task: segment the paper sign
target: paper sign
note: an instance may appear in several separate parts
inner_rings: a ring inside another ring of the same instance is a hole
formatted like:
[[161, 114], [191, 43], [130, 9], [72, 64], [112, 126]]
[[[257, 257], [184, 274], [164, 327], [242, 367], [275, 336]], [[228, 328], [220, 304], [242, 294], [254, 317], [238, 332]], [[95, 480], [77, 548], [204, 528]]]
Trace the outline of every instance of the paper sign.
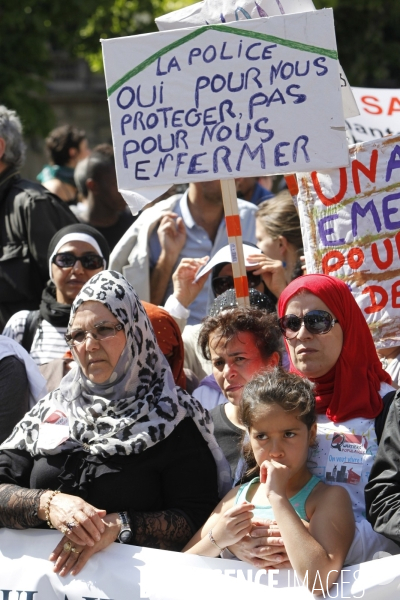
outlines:
[[348, 284], [366, 319], [377, 347], [381, 348], [400, 345], [400, 135], [381, 139], [350, 147], [351, 167], [298, 175], [299, 190], [298, 201], [308, 273], [324, 273], [341, 278]]
[[[238, 21], [255, 18], [311, 11], [315, 9], [312, 0], [258, 0], [245, 0], [241, 1], [233, 0], [206, 0], [167, 14], [156, 19], [156, 24], [161, 31], [169, 29], [177, 29], [181, 27], [198, 26], [214, 23]], [[346, 118], [352, 117], [359, 114], [356, 102], [343, 69], [339, 66], [340, 80], [344, 114]]]
[[[319, 11], [173, 31], [102, 41], [119, 190], [123, 193], [142, 191], [148, 186], [253, 176], [269, 173], [284, 173], [348, 165], [348, 152], [341, 99], [332, 10]], [[147, 201], [138, 199], [138, 204], [143, 206]]]
[[400, 134], [400, 89], [374, 89], [353, 87], [352, 90], [357, 102], [360, 114], [359, 116], [347, 119], [346, 124], [350, 143], [357, 143], [381, 138], [391, 134]]

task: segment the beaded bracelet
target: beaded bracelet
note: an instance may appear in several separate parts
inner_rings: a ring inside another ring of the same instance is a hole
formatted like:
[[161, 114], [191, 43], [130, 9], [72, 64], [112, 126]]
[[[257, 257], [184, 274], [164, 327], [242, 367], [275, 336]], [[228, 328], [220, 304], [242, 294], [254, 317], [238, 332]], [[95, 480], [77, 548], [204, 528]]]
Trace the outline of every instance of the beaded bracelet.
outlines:
[[60, 490], [55, 490], [57, 491], [53, 491], [45, 505], [45, 518], [47, 522], [48, 527], [54, 529], [56, 529], [52, 523], [50, 517], [50, 506], [51, 502], [55, 496], [55, 495], [60, 493]]
[[208, 532], [208, 536], [212, 544], [215, 545], [221, 552], [226, 549], [225, 548], [221, 548], [216, 542], [212, 534], [212, 529]]

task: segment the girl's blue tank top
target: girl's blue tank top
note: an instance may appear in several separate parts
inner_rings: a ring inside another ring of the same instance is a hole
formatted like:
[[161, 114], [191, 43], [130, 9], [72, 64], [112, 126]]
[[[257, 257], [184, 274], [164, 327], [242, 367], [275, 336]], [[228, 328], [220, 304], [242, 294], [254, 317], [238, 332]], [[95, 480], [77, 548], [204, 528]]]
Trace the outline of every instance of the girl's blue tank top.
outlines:
[[[306, 485], [294, 496], [289, 499], [289, 501], [301, 519], [309, 521], [306, 514], [305, 507], [306, 501], [311, 492], [317, 484], [321, 482], [321, 479], [313, 475]], [[235, 505], [248, 499], [246, 497], [251, 485], [261, 482], [258, 476], [249, 482], [241, 486], [238, 491], [235, 500]], [[272, 507], [270, 506], [256, 506], [253, 510], [254, 517], [264, 519], [274, 520], [275, 519]]]

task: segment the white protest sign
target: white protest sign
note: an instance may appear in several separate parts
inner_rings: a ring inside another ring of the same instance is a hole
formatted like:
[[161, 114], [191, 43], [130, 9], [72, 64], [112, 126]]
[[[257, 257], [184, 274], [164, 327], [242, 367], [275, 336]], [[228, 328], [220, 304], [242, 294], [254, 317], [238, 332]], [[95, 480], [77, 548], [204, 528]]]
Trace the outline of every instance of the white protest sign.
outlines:
[[212, 25], [195, 29], [180, 30], [102, 41], [119, 190], [128, 198], [131, 193], [138, 210], [152, 198], [151, 186], [169, 186], [175, 183], [203, 181], [258, 175], [265, 173], [284, 173], [348, 165], [348, 154], [340, 90], [332, 11], [326, 10], [238, 22], [227, 25]]
[[359, 116], [347, 119], [346, 124], [350, 140], [350, 143], [358, 143], [381, 138], [388, 135], [400, 133], [400, 89], [381, 89], [352, 87], [353, 93], [356, 99], [360, 114]]
[[[312, 0], [258, 0], [244, 0], [238, 4], [237, 0], [205, 0], [165, 15], [156, 19], [156, 23], [160, 31], [192, 26], [200, 26], [206, 24], [237, 21], [248, 19], [311, 11], [315, 9]], [[359, 114], [358, 108], [347, 79], [343, 70], [339, 65], [340, 80], [344, 114], [346, 118], [352, 117]]]
[[[298, 600], [313, 598], [312, 594], [302, 586], [302, 580], [291, 570], [272, 569], [267, 572], [237, 560], [217, 559], [113, 543], [106, 549], [92, 556], [81, 572], [76, 576], [61, 577], [53, 572], [53, 565], [48, 560], [48, 556], [60, 539], [60, 533], [40, 530], [19, 531], [2, 529], [0, 533], [0, 600], [138, 600], [144, 598], [151, 600], [213, 600], [242, 600], [247, 597], [253, 600], [284, 600], [294, 597]], [[398, 597], [400, 585], [400, 554], [345, 568], [339, 573], [337, 582], [321, 598], [362, 598], [366, 600], [391, 600]], [[316, 578], [314, 589], [321, 594], [321, 582]]]
[[341, 278], [348, 284], [368, 323], [376, 346], [380, 348], [399, 345], [400, 339], [400, 136], [393, 136], [350, 147], [351, 167], [321, 172], [298, 174], [299, 194], [297, 198], [302, 230], [308, 273], [324, 273]]

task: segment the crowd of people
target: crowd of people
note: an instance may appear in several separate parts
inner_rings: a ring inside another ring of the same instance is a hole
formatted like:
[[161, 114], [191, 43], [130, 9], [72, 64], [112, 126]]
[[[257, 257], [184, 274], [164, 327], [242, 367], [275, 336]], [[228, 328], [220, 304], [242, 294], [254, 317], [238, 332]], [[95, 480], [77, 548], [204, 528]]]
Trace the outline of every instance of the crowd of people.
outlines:
[[[380, 552], [399, 554], [400, 480], [400, 412], [395, 375], [398, 349], [377, 353], [366, 320], [346, 284], [333, 276], [305, 274], [301, 228], [295, 204], [287, 189], [275, 195], [254, 178], [236, 180], [251, 306], [238, 307], [219, 181], [190, 183], [182, 194], [172, 194], [133, 217], [118, 190], [112, 146], [103, 143], [90, 151], [85, 132], [71, 126], [58, 127], [45, 139], [49, 160], [34, 183], [20, 176], [25, 150], [20, 120], [15, 112], [0, 105], [0, 324], [0, 526], [16, 529], [51, 528], [61, 533], [50, 559], [59, 575], [78, 574], [93, 554], [116, 542], [246, 561], [259, 568], [293, 568], [312, 585], [317, 572], [326, 591], [336, 580], [341, 567], [373, 559]], [[336, 461], [344, 445], [350, 460]]]

